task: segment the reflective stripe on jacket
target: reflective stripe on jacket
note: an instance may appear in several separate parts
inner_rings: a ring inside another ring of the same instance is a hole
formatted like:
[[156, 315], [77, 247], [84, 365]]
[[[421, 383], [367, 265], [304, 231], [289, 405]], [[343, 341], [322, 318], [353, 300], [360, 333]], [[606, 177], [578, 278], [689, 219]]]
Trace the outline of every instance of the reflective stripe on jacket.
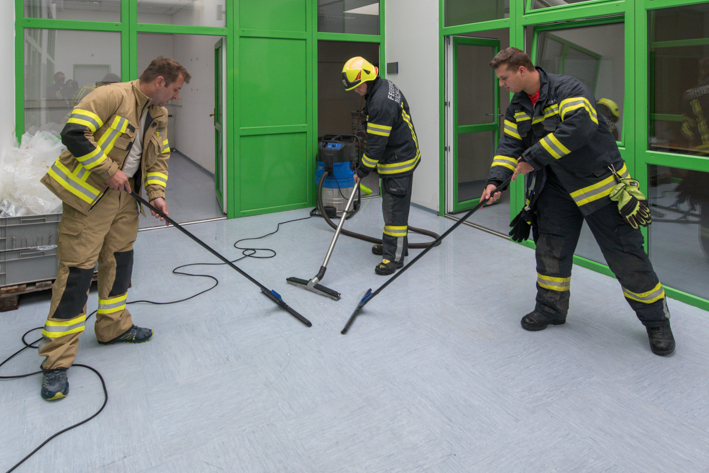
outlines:
[[131, 82], [110, 84], [97, 88], [82, 99], [74, 109], [61, 134], [62, 141], [67, 147], [50, 168], [41, 181], [46, 186], [65, 203], [85, 214], [96, 204], [108, 187], [105, 181], [122, 168], [135, 139], [143, 110], [148, 107], [143, 137], [143, 147], [140, 170], [135, 175], [137, 194], [145, 186], [149, 201], [164, 196], [168, 174], [169, 147], [166, 140], [167, 124], [167, 109], [149, 103], [149, 98], [142, 93], [137, 80]]
[[417, 137], [407, 101], [395, 84], [383, 78], [378, 78], [373, 82], [369, 83], [371, 88], [368, 92], [365, 113], [367, 120], [366, 128], [367, 134], [366, 150], [359, 168], [357, 172], [360, 177], [364, 177], [375, 168], [382, 177], [399, 177], [412, 174], [419, 163], [421, 158]]
[[[539, 171], [549, 165], [585, 216], [612, 202], [608, 196], [616, 183], [611, 170], [611, 166], [624, 177], [630, 176], [614, 139], [604, 120], [599, 120], [596, 110], [596, 100], [587, 87], [576, 78], [564, 75], [548, 74], [541, 68], [537, 67], [541, 81], [538, 101], [533, 108], [530, 99], [524, 91], [515, 94], [505, 114], [504, 129], [488, 177], [488, 183], [499, 184], [512, 174], [520, 157]], [[527, 179], [528, 186], [533, 179]], [[537, 179], [537, 183], [544, 181]]]

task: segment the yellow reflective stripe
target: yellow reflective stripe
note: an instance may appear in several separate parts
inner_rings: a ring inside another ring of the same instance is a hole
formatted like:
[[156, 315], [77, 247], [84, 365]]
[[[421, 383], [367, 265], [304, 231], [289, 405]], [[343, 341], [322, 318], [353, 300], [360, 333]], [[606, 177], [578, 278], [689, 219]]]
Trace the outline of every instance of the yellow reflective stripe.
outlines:
[[121, 311], [125, 309], [127, 297], [127, 294], [125, 294], [109, 299], [99, 299], [99, 303], [98, 314], [107, 314]]
[[90, 111], [81, 109], [74, 109], [68, 122], [69, 123], [75, 123], [89, 127], [92, 131], [94, 133], [103, 126], [103, 122], [98, 115]]
[[71, 172], [57, 159], [50, 169], [48, 170], [48, 174], [58, 182], [61, 186], [84, 201], [90, 204], [98, 197], [99, 191], [82, 180]]
[[691, 101], [691, 106], [697, 118], [697, 127], [700, 134], [701, 140], [704, 146], [709, 145], [709, 128], [703, 113], [698, 99], [696, 99]]
[[538, 277], [537, 284], [541, 287], [549, 290], [561, 292], [570, 291], [570, 281], [571, 277], [566, 278], [562, 278], [543, 275], [538, 272]]
[[544, 147], [546, 151], [556, 159], [558, 159], [570, 153], [570, 150], [563, 145], [553, 134], [550, 134], [540, 140], [540, 144]]
[[116, 115], [111, 125], [99, 140], [98, 144], [103, 150], [107, 154], [111, 151], [117, 138], [125, 132], [129, 123], [127, 119]]
[[521, 140], [522, 139], [518, 132], [517, 126], [516, 123], [512, 122], [508, 120], [504, 120], [504, 133], [513, 137], [514, 138]]
[[509, 169], [514, 171], [516, 169], [517, 161], [516, 159], [509, 157], [500, 155], [496, 155], [493, 160], [491, 167], [497, 166], [501, 166]]
[[573, 97], [575, 98], [564, 99], [560, 104], [560, 112], [562, 120], [564, 120], [566, 114], [576, 109], [585, 108], [590, 117], [592, 121], [598, 124], [597, 113], [595, 109], [586, 98], [582, 97]]
[[391, 126], [379, 125], [372, 123], [367, 123], [367, 133], [369, 133], [386, 137], [390, 136], [391, 131], [392, 127]]
[[408, 226], [385, 226], [383, 230], [384, 234], [394, 237], [406, 237], [407, 233]]
[[165, 187], [167, 182], [168, 176], [165, 174], [158, 172], [150, 172], [146, 174], [146, 178], [145, 187], [152, 184], [156, 184]]
[[650, 304], [662, 299], [665, 297], [665, 293], [660, 282], [651, 290], [646, 292], [640, 293], [635, 293], [625, 288], [623, 290], [625, 297], [642, 303]]
[[403, 162], [390, 164], [378, 164], [377, 169], [379, 174], [387, 175], [388, 174], [395, 174], [407, 172], [413, 170], [416, 166], [420, 160], [420, 153], [417, 153], [416, 157], [412, 159]]
[[522, 111], [519, 111], [514, 114], [515, 121], [519, 123], [519, 122], [524, 121], [531, 119], [531, 118], [527, 113]]
[[165, 139], [162, 143], [161, 155], [162, 154], [168, 152], [169, 152], [169, 144], [167, 139]]
[[86, 318], [86, 313], [72, 319], [59, 321], [57, 320], [47, 320], [41, 334], [49, 338], [56, 338], [84, 331]]
[[80, 163], [88, 169], [92, 169], [105, 161], [107, 157], [104, 153], [101, 147], [97, 147], [91, 152], [85, 155], [76, 158]]
[[543, 110], [543, 116], [534, 117], [533, 124], [536, 124], [552, 116], [557, 115], [559, 114], [558, 107], [557, 103], [553, 105], [548, 107]]
[[[616, 184], [615, 177], [612, 175], [607, 178], [595, 184], [578, 190], [570, 194], [570, 195], [579, 207], [609, 195]], [[618, 173], [624, 178], [630, 177], [629, 173], [625, 164]]]
[[367, 167], [369, 168], [373, 168], [377, 166], [378, 161], [373, 160], [364, 154], [362, 158], [362, 164]]
[[410, 117], [406, 112], [404, 108], [404, 104], [405, 103], [401, 102], [402, 116], [404, 120], [408, 125], [410, 129], [412, 136], [412, 138], [415, 144], [417, 150], [417, 154], [420, 159], [420, 152], [419, 145], [417, 139], [417, 137], [412, 124]]

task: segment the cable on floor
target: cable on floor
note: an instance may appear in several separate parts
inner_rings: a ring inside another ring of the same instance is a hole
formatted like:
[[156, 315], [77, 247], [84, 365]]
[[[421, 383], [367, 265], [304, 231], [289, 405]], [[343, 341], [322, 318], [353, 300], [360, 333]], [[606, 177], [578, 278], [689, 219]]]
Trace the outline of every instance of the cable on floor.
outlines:
[[[216, 288], [220, 281], [216, 277], [206, 274], [196, 274], [180, 271], [181, 269], [192, 266], [216, 266], [223, 265], [226, 263], [190, 263], [173, 268], [172, 273], [181, 276], [209, 278], [215, 282], [212, 286], [191, 296], [179, 300], [163, 302], [144, 300], [129, 301], [125, 305], [141, 303], [157, 305], [165, 305], [181, 303], [197, 297]], [[278, 253], [270, 248], [263, 248], [241, 247], [237, 245], [242, 241], [263, 239], [278, 232], [281, 225], [313, 218], [309, 216], [277, 223], [276, 231], [257, 237], [242, 238], [233, 244], [234, 248], [242, 250], [242, 256], [230, 262], [235, 263], [246, 258], [267, 259], [275, 257]], [[9, 469], [6, 473], [12, 472], [54, 438], [95, 418], [106, 406], [108, 399], [106, 384], [101, 374], [95, 369], [87, 365], [79, 364], [72, 365], [93, 371], [98, 377], [101, 382], [104, 394], [104, 400], [102, 406], [91, 416], [64, 429], [53, 434], [17, 463]], [[38, 349], [38, 344], [43, 338], [28, 343], [26, 339], [27, 335], [34, 331], [43, 329], [45, 327], [36, 327], [24, 333], [21, 340], [25, 346], [0, 363], [0, 368], [17, 355], [30, 348]], [[40, 374], [42, 370], [18, 375], [0, 376], [0, 380], [18, 379]], [[258, 255], [258, 251], [264, 251], [272, 253], [265, 255]], [[97, 311], [94, 311], [86, 317], [87, 322]]]

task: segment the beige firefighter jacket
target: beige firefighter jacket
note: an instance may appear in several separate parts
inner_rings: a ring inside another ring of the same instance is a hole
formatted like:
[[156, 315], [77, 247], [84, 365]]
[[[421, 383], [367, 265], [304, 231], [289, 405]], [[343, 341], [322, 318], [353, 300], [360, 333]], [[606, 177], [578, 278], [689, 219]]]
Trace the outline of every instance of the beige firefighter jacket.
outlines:
[[[141, 165], [135, 176], [135, 192], [140, 194], [144, 185], [149, 199], [164, 198], [168, 174], [168, 163], [170, 152], [167, 137], [167, 109], [149, 103], [149, 98], [139, 90], [139, 81], [111, 84], [99, 87], [82, 99], [74, 109], [61, 134], [62, 141], [67, 147], [40, 181], [65, 203], [85, 214], [89, 213], [108, 188], [106, 182], [117, 170], [122, 169], [134, 141], [140, 133], [144, 134]], [[148, 111], [144, 128], [138, 132], [141, 115], [147, 105]]]

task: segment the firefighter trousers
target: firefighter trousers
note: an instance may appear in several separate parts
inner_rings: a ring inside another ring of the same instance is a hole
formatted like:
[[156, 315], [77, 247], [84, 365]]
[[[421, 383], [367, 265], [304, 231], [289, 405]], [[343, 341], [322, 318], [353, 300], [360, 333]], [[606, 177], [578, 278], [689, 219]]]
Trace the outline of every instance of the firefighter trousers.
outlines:
[[[128, 331], [133, 325], [130, 313], [126, 308], [127, 291], [130, 284], [133, 261], [133, 244], [137, 236], [138, 226], [138, 207], [134, 198], [127, 193], [109, 189], [87, 216], [65, 204], [58, 228], [59, 235], [57, 249], [59, 265], [56, 279], [53, 286], [49, 315], [42, 333], [43, 339], [40, 344], [39, 355], [46, 358], [42, 364], [42, 369], [69, 368], [77, 355], [79, 337], [84, 330], [86, 319], [86, 305], [95, 265], [98, 260], [98, 281], [99, 303], [94, 330], [99, 342], [109, 341]], [[133, 179], [130, 183], [133, 189]]]
[[402, 177], [382, 178], [382, 210], [385, 225], [383, 231], [383, 259], [402, 263], [408, 247], [408, 220], [412, 191], [413, 174]]
[[557, 319], [564, 319], [568, 312], [570, 293], [570, 283], [574, 252], [578, 242], [584, 218], [594, 236], [609, 266], [621, 284], [624, 296], [643, 324], [647, 326], [657, 326], [670, 319], [664, 291], [643, 247], [643, 237], [640, 229], [634, 229], [622, 218], [614, 202], [584, 217], [578, 207], [552, 171], [549, 176], [537, 202], [534, 220], [534, 240], [536, 244], [537, 284], [536, 311]]

